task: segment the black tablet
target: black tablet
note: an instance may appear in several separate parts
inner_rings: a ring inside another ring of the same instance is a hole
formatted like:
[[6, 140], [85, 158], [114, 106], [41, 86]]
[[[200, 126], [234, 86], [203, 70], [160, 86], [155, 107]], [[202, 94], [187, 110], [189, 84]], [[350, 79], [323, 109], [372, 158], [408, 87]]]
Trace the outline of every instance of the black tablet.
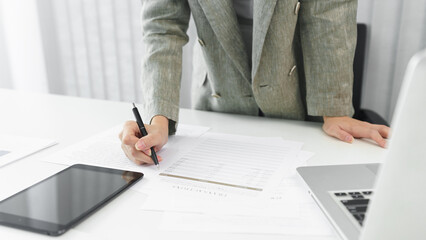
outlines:
[[77, 164], [70, 167], [4, 200], [0, 202], [0, 224], [8, 226], [55, 236], [60, 235], [111, 200], [143, 177], [142, 173]]

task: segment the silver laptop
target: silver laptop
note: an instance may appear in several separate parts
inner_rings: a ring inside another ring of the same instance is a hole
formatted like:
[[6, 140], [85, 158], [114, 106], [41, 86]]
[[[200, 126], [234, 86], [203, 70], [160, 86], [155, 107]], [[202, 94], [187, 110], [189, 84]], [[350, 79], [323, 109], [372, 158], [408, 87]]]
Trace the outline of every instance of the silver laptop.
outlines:
[[371, 164], [299, 167], [298, 172], [310, 189], [310, 193], [329, 220], [343, 239], [361, 239], [365, 240], [390, 239], [426, 239], [426, 84], [426, 49], [415, 55], [409, 62], [399, 97], [392, 124], [392, 136], [384, 164]]

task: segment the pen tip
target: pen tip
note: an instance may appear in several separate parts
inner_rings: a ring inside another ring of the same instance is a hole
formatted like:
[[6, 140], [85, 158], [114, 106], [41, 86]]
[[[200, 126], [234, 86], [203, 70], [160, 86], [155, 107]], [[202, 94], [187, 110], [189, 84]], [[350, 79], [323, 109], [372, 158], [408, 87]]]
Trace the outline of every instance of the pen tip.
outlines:
[[132, 103], [134, 108], [136, 108], [135, 103]]
[[160, 166], [161, 165], [157, 164], [157, 170], [160, 170]]

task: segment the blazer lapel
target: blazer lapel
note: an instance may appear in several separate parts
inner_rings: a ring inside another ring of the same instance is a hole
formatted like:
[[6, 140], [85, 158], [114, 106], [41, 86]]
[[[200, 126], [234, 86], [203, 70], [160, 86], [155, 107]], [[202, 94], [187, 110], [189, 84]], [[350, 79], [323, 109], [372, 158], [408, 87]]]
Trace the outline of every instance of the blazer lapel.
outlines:
[[251, 80], [248, 62], [248, 57], [244, 45], [233, 5], [232, 0], [198, 0], [208, 20], [220, 43], [234, 63], [237, 68], [248, 81]]
[[264, 43], [265, 39], [271, 20], [276, 4], [276, 0], [254, 0], [253, 13], [253, 49], [252, 53], [253, 55], [252, 60], [253, 58], [252, 69], [252, 73], [253, 79], [257, 72], [259, 65]]

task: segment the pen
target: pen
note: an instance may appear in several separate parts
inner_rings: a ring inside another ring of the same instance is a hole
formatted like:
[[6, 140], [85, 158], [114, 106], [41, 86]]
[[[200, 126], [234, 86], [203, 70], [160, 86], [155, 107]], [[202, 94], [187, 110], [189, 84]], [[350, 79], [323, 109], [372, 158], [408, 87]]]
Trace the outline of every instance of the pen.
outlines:
[[[148, 134], [145, 127], [141, 117], [137, 108], [133, 102], [133, 108], [132, 110], [139, 128], [142, 137], [146, 136]], [[159, 164], [156, 153], [153, 146], [152, 148], [151, 146], [151, 157], [154, 163], [157, 167], [158, 170], [159, 168]]]

